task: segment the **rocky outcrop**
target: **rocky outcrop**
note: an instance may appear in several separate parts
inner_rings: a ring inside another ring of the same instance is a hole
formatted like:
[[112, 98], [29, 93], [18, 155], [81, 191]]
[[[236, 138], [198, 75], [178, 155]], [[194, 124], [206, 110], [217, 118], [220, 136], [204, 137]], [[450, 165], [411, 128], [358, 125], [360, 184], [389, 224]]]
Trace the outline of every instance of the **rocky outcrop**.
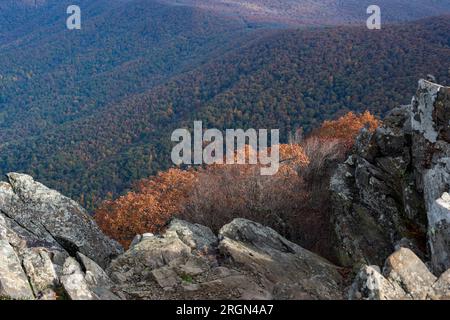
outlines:
[[330, 182], [333, 202], [332, 223], [335, 229], [337, 249], [337, 254], [341, 263], [345, 266], [382, 264], [387, 257], [398, 247], [408, 247], [421, 257], [430, 257], [433, 272], [441, 273], [450, 268], [450, 205], [448, 192], [450, 187], [450, 89], [421, 79], [417, 93], [410, 105], [395, 109], [384, 119], [384, 125], [373, 133], [363, 130], [356, 142], [354, 152], [344, 164], [340, 165]]
[[119, 255], [122, 251], [121, 247], [102, 233], [89, 215], [75, 202], [33, 180], [30, 176], [11, 172], [8, 176], [8, 182], [0, 182], [0, 297], [19, 299], [56, 299], [60, 298], [83, 299], [110, 299], [118, 297], [108, 290], [112, 282], [107, 285], [108, 277], [102, 268], [108, 265], [111, 259]]
[[[359, 270], [348, 294], [349, 299], [374, 299], [379, 300], [408, 299], [447, 299], [450, 291], [449, 272], [449, 230], [448, 226], [450, 202], [449, 190], [450, 122], [449, 89], [423, 80], [411, 105], [394, 109], [384, 121], [384, 125], [373, 133], [363, 129], [356, 142], [354, 153], [336, 171], [330, 182], [333, 204], [332, 221], [336, 236], [335, 247], [341, 264]], [[129, 298], [151, 299], [340, 299], [344, 297], [345, 280], [342, 275], [349, 270], [339, 268], [322, 258], [285, 239], [273, 230], [244, 219], [237, 219], [222, 227], [217, 237], [207, 228], [177, 220], [172, 221], [166, 233], [160, 236], [149, 234], [136, 237], [128, 251], [113, 261], [107, 271], [116, 284], [113, 288]]]
[[338, 268], [322, 258], [290, 242], [271, 229], [244, 219], [237, 219], [222, 228], [217, 238], [208, 228], [178, 220], [172, 221], [166, 233], [161, 236], [146, 236], [124, 254], [113, 261], [107, 271], [118, 284], [116, 289], [120, 290], [130, 298], [147, 299], [319, 299], [339, 299], [343, 297], [343, 280]]
[[0, 183], [0, 212], [8, 221], [9, 227], [26, 241], [28, 247], [44, 247], [73, 255], [80, 252], [105, 267], [111, 259], [121, 253], [121, 248], [117, 243], [104, 236], [95, 223], [78, 203], [35, 181], [30, 176], [11, 172], [8, 176], [9, 183]]
[[273, 230], [251, 221], [238, 219], [223, 227], [217, 236], [207, 227], [174, 219], [162, 235], [145, 234], [136, 236], [127, 252], [122, 253], [118, 245], [103, 234], [83, 209], [75, 202], [44, 186], [26, 175], [8, 174], [9, 182], [0, 184], [0, 298], [27, 299], [113, 300], [122, 299], [343, 299], [344, 283], [339, 267], [285, 239]]
[[277, 299], [341, 299], [340, 286], [343, 280], [336, 267], [324, 259], [287, 240], [271, 229], [244, 219], [236, 219], [231, 223], [224, 226], [220, 231], [219, 235], [221, 239], [219, 246], [220, 251], [232, 264], [256, 274], [266, 290]]
[[439, 279], [431, 273], [427, 267], [411, 250], [405, 248], [401, 248], [387, 258], [382, 273], [378, 266], [363, 266], [359, 272], [349, 292], [349, 298], [357, 300], [440, 300], [449, 299], [450, 287], [450, 270], [442, 274]]

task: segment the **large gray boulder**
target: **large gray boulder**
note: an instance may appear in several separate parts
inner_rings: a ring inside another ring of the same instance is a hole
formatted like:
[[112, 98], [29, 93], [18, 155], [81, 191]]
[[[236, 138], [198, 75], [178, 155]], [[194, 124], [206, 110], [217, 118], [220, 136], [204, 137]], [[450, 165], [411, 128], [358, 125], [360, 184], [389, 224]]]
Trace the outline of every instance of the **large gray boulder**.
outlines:
[[342, 299], [341, 287], [343, 280], [338, 268], [326, 260], [306, 250], [284, 238], [272, 229], [245, 219], [235, 219], [229, 224], [224, 226], [219, 232], [220, 242], [219, 248], [221, 252], [233, 265], [257, 275], [260, 281], [273, 297], [280, 299]]
[[385, 118], [383, 126], [373, 133], [363, 130], [356, 141], [354, 152], [346, 163], [339, 166], [331, 180], [330, 187], [332, 202], [332, 224], [335, 230], [337, 255], [341, 264], [346, 266], [371, 265], [382, 265], [384, 261], [395, 248], [406, 244], [420, 256], [430, 256], [434, 272], [440, 273], [450, 268], [449, 186], [450, 182], [450, 89], [421, 79], [417, 92], [410, 105], [395, 109]]
[[76, 299], [120, 299], [111, 290], [113, 283], [103, 269], [111, 260], [122, 252], [121, 247], [115, 242], [103, 235], [90, 216], [75, 202], [33, 180], [30, 176], [18, 174], [8, 174], [8, 182], [0, 182], [0, 297], [16, 299], [43, 299], [50, 300], [63, 298]]
[[438, 278], [432, 274], [425, 264], [410, 250], [406, 248], [401, 248], [387, 258], [381, 274], [379, 266], [363, 266], [357, 275], [349, 291], [349, 298], [355, 300], [438, 300], [449, 299], [450, 295], [450, 268]]
[[112, 279], [117, 283], [127, 286], [132, 286], [139, 283], [146, 283], [151, 286], [155, 285], [160, 291], [181, 283], [182, 277], [193, 276], [209, 269], [209, 262], [201, 256], [203, 255], [207, 256], [209, 252], [213, 251], [218, 239], [208, 228], [198, 225], [175, 219], [170, 224], [168, 228], [164, 234], [159, 236], [148, 234], [136, 237], [128, 251], [127, 251], [112, 262], [107, 270]]
[[411, 297], [416, 300], [424, 300], [430, 295], [431, 288], [437, 279], [429, 270], [425, 264], [410, 250], [406, 248], [401, 248], [393, 254], [386, 260], [383, 273], [391, 282], [396, 284], [408, 292]]
[[378, 266], [362, 266], [353, 283], [349, 292], [349, 300], [359, 300], [363, 299], [368, 300], [404, 300], [409, 299], [409, 297], [399, 284], [395, 282], [391, 282], [382, 275]]
[[78, 252], [82, 253], [104, 267], [115, 257], [122, 252], [121, 246], [103, 234], [93, 220], [79, 204], [54, 190], [48, 188], [27, 175], [15, 173], [9, 173], [8, 178], [9, 183], [0, 183], [0, 212], [10, 220], [10, 227], [24, 239], [29, 247], [45, 247], [52, 249], [64, 251], [73, 256]]
[[134, 245], [125, 253], [113, 261], [107, 271], [118, 285], [114, 288], [130, 298], [139, 299], [342, 299], [342, 278], [337, 267], [316, 255], [290, 242], [271, 229], [251, 221], [242, 219], [237, 219], [221, 229], [218, 238], [206, 227], [179, 220], [172, 221], [165, 233], [159, 236], [151, 235], [136, 238]]
[[151, 271], [165, 266], [175, 261], [183, 261], [187, 259], [191, 253], [191, 248], [182, 241], [175, 235], [169, 235], [161, 237], [155, 236], [147, 238], [136, 244], [123, 254], [113, 261], [107, 270], [114, 280], [118, 282], [125, 282], [130, 283], [144, 281], [149, 277]]
[[91, 288], [112, 288], [113, 283], [105, 271], [95, 262], [84, 255], [78, 251], [77, 256], [78, 260], [82, 266], [85, 274], [85, 279]]
[[63, 267], [63, 274], [61, 277], [61, 282], [69, 299], [74, 300], [97, 300], [98, 298], [91, 289], [85, 278], [85, 276], [79, 263], [73, 258], [69, 257], [66, 261]]
[[172, 235], [178, 237], [184, 244], [188, 245], [191, 249], [207, 253], [214, 249], [217, 245], [217, 238], [212, 231], [208, 228], [204, 226], [197, 224], [193, 224], [177, 219], [171, 220], [171, 222], [166, 232], [166, 237]]

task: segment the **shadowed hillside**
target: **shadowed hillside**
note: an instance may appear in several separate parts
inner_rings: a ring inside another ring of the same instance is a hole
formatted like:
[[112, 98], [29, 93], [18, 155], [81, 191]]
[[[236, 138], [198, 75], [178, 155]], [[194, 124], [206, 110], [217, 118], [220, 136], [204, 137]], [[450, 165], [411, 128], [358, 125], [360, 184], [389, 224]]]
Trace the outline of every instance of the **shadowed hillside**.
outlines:
[[[121, 101], [97, 107], [88, 114], [34, 136], [16, 140], [1, 147], [1, 172], [19, 170], [31, 173], [48, 184], [76, 197], [83, 195], [89, 206], [93, 200], [104, 197], [108, 192], [121, 193], [133, 181], [170, 167], [170, 134], [173, 129], [191, 125], [193, 120], [203, 120], [205, 126], [223, 128], [280, 128], [282, 140], [301, 127], [308, 131], [323, 121], [351, 111], [368, 111], [381, 116], [395, 105], [409, 103], [404, 98], [412, 94], [411, 90], [418, 78], [432, 72], [444, 85], [449, 79], [447, 68], [441, 66], [449, 61], [449, 21], [448, 16], [403, 25], [387, 27], [380, 32], [371, 32], [361, 27], [345, 27], [310, 30], [291, 30], [267, 31], [239, 48], [209, 61], [196, 69], [177, 76], [140, 94], [133, 95]], [[46, 118], [72, 116], [69, 104], [60, 103], [68, 110], [45, 114]], [[6, 138], [14, 124], [3, 122], [11, 128], [1, 131]], [[28, 126], [30, 120], [24, 121], [18, 116], [18, 126]], [[85, 85], [73, 82], [75, 88], [87, 90]], [[95, 101], [99, 101], [102, 95], [95, 95]], [[104, 92], [111, 92], [112, 85]], [[125, 65], [120, 70], [128, 71]]]
[[375, 4], [381, 7], [383, 20], [387, 22], [394, 22], [412, 20], [432, 16], [439, 15], [450, 11], [450, 0], [429, 1], [417, 0], [380, 0], [375, 3], [370, 0], [305, 0], [301, 1], [295, 0], [161, 0], [167, 3], [197, 7], [215, 12], [220, 12], [232, 16], [236, 16], [246, 20], [256, 22], [261, 21], [295, 25], [324, 24], [340, 24], [353, 23], [361, 24], [366, 22], [368, 16], [365, 10], [371, 5]]

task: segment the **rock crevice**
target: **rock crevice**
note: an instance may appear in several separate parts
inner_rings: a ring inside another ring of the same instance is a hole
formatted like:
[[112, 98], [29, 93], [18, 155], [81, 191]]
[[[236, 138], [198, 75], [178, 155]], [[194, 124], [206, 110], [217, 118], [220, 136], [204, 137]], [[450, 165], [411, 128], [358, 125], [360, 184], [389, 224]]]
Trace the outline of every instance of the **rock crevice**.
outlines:
[[[9, 182], [0, 182], [0, 296], [16, 299], [54, 299], [64, 297], [73, 298], [70, 289], [70, 281], [66, 281], [66, 264], [72, 259], [81, 255], [90, 260], [100, 268], [107, 266], [112, 259], [122, 253], [122, 248], [114, 241], [105, 236], [85, 210], [74, 201], [49, 188], [33, 180], [30, 176], [11, 172], [7, 177]], [[77, 276], [85, 278], [87, 273], [80, 272]], [[94, 294], [87, 294], [82, 296], [100, 298]]]
[[332, 222], [337, 239], [337, 251], [341, 264], [348, 266], [367, 264], [382, 265], [384, 261], [394, 250], [397, 245], [407, 246], [420, 256], [430, 258], [433, 272], [440, 273], [450, 268], [450, 211], [449, 194], [450, 188], [450, 89], [425, 80], [420, 80], [418, 89], [410, 105], [397, 108], [391, 111], [384, 121], [384, 125], [373, 133], [363, 130], [356, 141], [354, 152], [344, 164], [340, 165], [331, 180], [330, 186], [333, 202]]

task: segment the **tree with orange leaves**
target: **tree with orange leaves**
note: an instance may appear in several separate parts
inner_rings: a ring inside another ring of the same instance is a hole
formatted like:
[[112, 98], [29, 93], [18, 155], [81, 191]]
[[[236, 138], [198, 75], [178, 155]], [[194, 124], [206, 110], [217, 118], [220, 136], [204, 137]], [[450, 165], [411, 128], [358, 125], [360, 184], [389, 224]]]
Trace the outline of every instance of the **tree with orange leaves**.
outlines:
[[381, 125], [381, 121], [371, 114], [371, 113], [367, 111], [360, 115], [350, 112], [336, 120], [328, 121], [324, 121], [321, 127], [314, 132], [313, 135], [321, 139], [329, 140], [332, 139], [336, 139], [341, 140], [346, 148], [350, 148], [353, 146], [356, 136], [358, 135], [362, 128], [366, 127], [368, 130], [373, 131]]
[[[291, 201], [284, 201], [289, 197], [297, 196], [297, 188], [292, 185], [298, 181], [292, 177], [297, 174], [297, 167], [308, 163], [300, 145], [280, 145], [280, 158], [282, 163], [279, 173], [272, 177], [260, 177], [259, 165], [211, 165], [207, 167], [187, 170], [171, 169], [151, 178], [142, 180], [135, 185], [134, 190], [113, 201], [105, 201], [95, 214], [95, 218], [98, 224], [104, 232], [127, 247], [135, 235], [150, 232], [156, 233], [161, 232], [169, 220], [175, 216], [187, 218], [192, 221], [202, 223], [216, 229], [237, 216], [252, 218], [257, 221], [268, 222], [270, 215], [258, 218], [257, 214], [262, 210], [269, 213]], [[245, 152], [247, 157], [252, 150], [247, 146]]]
[[150, 232], [157, 233], [161, 231], [169, 219], [180, 212], [189, 192], [193, 187], [196, 176], [192, 170], [187, 171], [178, 169], [171, 169], [157, 175], [157, 176], [139, 181], [131, 192], [113, 201], [105, 201], [95, 214], [95, 218], [99, 226], [106, 234], [120, 242], [123, 246], [127, 247], [135, 235]]
[[[280, 144], [280, 168], [277, 174], [270, 176], [261, 176], [259, 165], [213, 165], [189, 170], [171, 169], [151, 178], [138, 182], [133, 191], [113, 201], [106, 201], [97, 211], [95, 215], [97, 222], [104, 232], [127, 247], [135, 235], [147, 232], [157, 233], [163, 230], [169, 220], [176, 216], [189, 221], [205, 225], [216, 231], [225, 224], [238, 217], [250, 219], [271, 227], [290, 239], [312, 250], [325, 255], [330, 242], [328, 231], [329, 212], [328, 185], [330, 169], [327, 164], [342, 161], [346, 151], [353, 143], [356, 136], [364, 126], [373, 131], [381, 122], [367, 112], [361, 115], [350, 113], [334, 121], [327, 121], [310, 137], [306, 139], [300, 144]], [[246, 159], [255, 151], [246, 146], [245, 153]]]

